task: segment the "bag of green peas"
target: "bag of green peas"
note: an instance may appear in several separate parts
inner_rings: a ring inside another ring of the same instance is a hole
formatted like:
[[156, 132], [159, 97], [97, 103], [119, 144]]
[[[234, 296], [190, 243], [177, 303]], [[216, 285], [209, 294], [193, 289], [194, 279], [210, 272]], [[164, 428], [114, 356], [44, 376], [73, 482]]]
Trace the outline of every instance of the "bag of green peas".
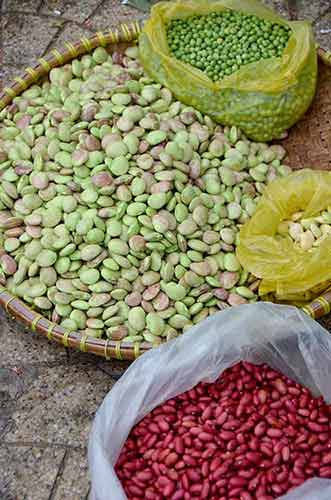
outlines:
[[209, 115], [216, 121], [225, 125], [235, 125], [241, 128], [249, 138], [260, 141], [267, 141], [278, 138], [305, 113], [314, 96], [317, 77], [317, 53], [311, 28], [309, 22], [289, 22], [255, 0], [179, 0], [172, 2], [161, 2], [155, 5], [140, 37], [139, 44], [142, 63], [149, 75], [170, 89], [179, 100]]

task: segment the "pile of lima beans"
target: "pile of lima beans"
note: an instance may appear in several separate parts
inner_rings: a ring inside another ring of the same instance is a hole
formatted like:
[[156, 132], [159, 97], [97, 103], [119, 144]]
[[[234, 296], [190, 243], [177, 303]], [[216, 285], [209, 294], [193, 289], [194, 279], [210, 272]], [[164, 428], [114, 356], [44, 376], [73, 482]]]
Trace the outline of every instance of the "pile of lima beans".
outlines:
[[10, 292], [68, 331], [78, 331], [85, 335], [139, 343], [147, 340], [155, 345], [175, 337], [208, 316], [226, 307], [257, 301], [258, 280], [241, 268], [235, 254], [239, 228], [253, 213], [266, 184], [279, 176], [286, 176], [291, 171], [283, 162], [285, 151], [281, 146], [250, 142], [237, 128], [220, 127], [205, 115], [178, 102], [169, 90], [150, 80], [140, 66], [137, 47], [128, 47], [124, 53], [116, 51], [111, 54], [101, 48], [50, 72], [49, 79], [26, 90], [0, 113], [0, 280]]

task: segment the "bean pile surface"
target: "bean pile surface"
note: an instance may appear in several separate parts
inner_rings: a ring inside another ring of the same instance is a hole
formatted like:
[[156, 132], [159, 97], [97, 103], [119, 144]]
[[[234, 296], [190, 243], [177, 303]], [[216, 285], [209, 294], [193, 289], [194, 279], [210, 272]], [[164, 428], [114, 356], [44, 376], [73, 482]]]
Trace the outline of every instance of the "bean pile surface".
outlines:
[[223, 12], [172, 20], [169, 24], [167, 30], [167, 40], [171, 52], [177, 59], [189, 64], [203, 71], [215, 82], [235, 72], [244, 65], [273, 57], [281, 57], [289, 39], [291, 31], [288, 26], [270, 22], [253, 15], [249, 15], [229, 10]]
[[235, 254], [239, 228], [253, 214], [258, 200], [267, 182], [289, 173], [291, 169], [282, 163], [285, 153], [283, 147], [251, 142], [235, 127], [223, 129], [205, 115], [178, 102], [170, 91], [146, 77], [137, 58], [137, 47], [129, 47], [125, 53], [115, 52], [110, 55], [102, 48], [51, 71], [49, 80], [28, 89], [0, 114], [0, 259], [2, 283], [14, 294], [69, 331], [78, 331], [85, 335], [134, 342], [148, 341], [156, 344], [168, 340], [224, 307], [255, 301], [258, 282], [241, 268]]
[[331, 430], [330, 425], [331, 407], [325, 404], [322, 398], [313, 398], [308, 390], [265, 365], [256, 366], [246, 362], [241, 362], [224, 372], [216, 382], [211, 384], [202, 383], [156, 408], [139, 422], [132, 430], [122, 450], [116, 465], [116, 471], [129, 500], [144, 498], [150, 500], [191, 500], [195, 498], [214, 500], [271, 500], [298, 486], [311, 477], [331, 478]]

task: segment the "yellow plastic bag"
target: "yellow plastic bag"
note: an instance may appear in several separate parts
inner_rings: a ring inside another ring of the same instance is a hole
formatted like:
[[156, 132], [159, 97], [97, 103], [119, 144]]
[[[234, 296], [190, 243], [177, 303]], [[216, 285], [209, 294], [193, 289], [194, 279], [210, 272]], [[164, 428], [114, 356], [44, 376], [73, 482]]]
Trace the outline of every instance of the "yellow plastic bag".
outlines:
[[[267, 141], [279, 137], [303, 115], [309, 106], [315, 93], [317, 73], [317, 56], [311, 28], [309, 22], [288, 22], [255, 0], [190, 0], [188, 1], [160, 2], [152, 8], [151, 17], [146, 23], [139, 40], [140, 54], [143, 66], [151, 77], [169, 88], [179, 100], [211, 116], [215, 121], [225, 125], [235, 125], [241, 128], [248, 137], [260, 141]], [[290, 26], [292, 34], [281, 58], [274, 57], [245, 65], [236, 72], [218, 82], [213, 82], [200, 70], [178, 60], [170, 55], [166, 34], [166, 25], [171, 19], [222, 11], [230, 9], [252, 14], [273, 22]]]
[[283, 237], [275, 236], [280, 222], [289, 218], [294, 212], [303, 211], [302, 218], [312, 217], [331, 206], [331, 172], [316, 171], [306, 169], [295, 172], [284, 178], [278, 179], [267, 186], [252, 218], [240, 230], [240, 243], [237, 248], [237, 256], [242, 266], [262, 280], [259, 291], [261, 295], [270, 294], [278, 300], [296, 303], [303, 303], [314, 298], [330, 285], [331, 275], [331, 235], [312, 251], [308, 252], [296, 247], [290, 237]]

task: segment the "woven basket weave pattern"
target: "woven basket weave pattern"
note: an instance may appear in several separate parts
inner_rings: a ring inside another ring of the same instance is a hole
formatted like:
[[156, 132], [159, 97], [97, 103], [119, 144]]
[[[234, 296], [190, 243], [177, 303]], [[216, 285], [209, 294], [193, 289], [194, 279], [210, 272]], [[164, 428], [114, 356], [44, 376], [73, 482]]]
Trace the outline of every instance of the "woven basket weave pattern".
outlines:
[[[288, 139], [282, 143], [289, 153], [290, 166], [295, 169], [310, 165], [314, 168], [331, 169], [331, 136], [330, 129], [331, 103], [331, 54], [319, 49], [320, 60], [326, 64], [320, 64], [319, 89], [313, 106], [304, 119], [293, 128]], [[0, 288], [0, 303], [10, 315], [24, 323], [27, 328], [37, 331], [48, 338], [62, 344], [67, 347], [74, 347], [84, 352], [90, 352], [109, 359], [111, 358], [133, 360], [154, 346], [150, 343], [146, 342], [134, 344], [120, 341], [97, 339], [85, 336], [78, 333], [65, 331], [61, 326], [51, 322], [9, 293], [4, 287]], [[26, 89], [42, 77], [46, 76], [52, 68], [62, 65], [90, 51], [99, 46], [110, 48], [136, 40], [141, 30], [141, 23], [137, 21], [127, 24], [123, 24], [115, 31], [99, 32], [90, 38], [83, 38], [76, 43], [67, 42], [65, 51], [52, 50], [45, 58], [40, 58], [36, 66], [26, 68], [24, 76], [14, 78], [12, 85], [5, 87], [0, 95], [0, 111], [10, 104], [13, 98], [19, 95]], [[305, 312], [315, 318], [320, 317], [330, 312], [331, 292], [326, 293], [304, 308]]]

